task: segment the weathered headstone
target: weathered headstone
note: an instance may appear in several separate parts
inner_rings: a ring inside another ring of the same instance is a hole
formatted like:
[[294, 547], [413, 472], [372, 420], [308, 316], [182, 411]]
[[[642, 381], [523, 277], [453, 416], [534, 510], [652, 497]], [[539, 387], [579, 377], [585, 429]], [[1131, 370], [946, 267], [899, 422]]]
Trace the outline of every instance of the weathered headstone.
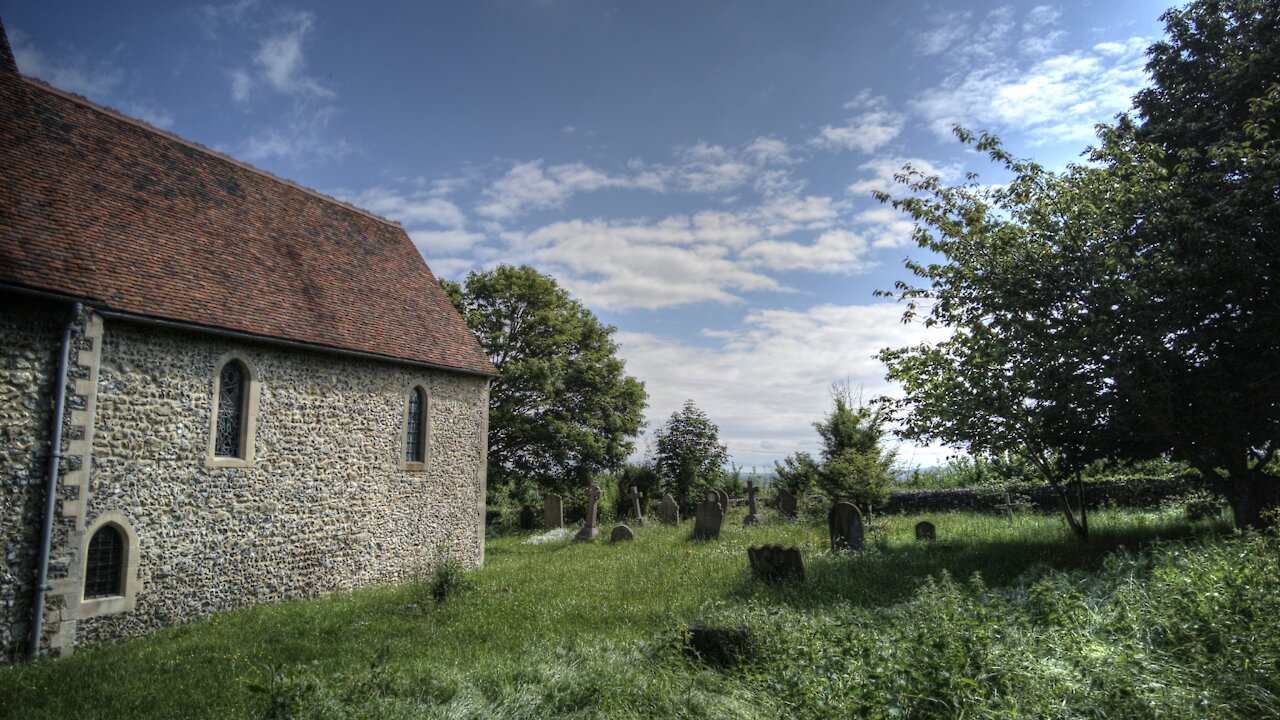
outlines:
[[612, 531], [610, 537], [610, 542], [617, 542], [635, 540], [635, 533], [626, 524], [618, 524]]
[[521, 530], [533, 530], [536, 525], [536, 512], [532, 506], [527, 505], [523, 505], [520, 510], [518, 520], [518, 525]]
[[663, 498], [656, 511], [659, 521], [664, 524], [678, 525], [680, 521], [679, 507], [672, 496], [668, 493], [663, 496]]
[[856, 506], [846, 502], [836, 502], [829, 512], [828, 518], [831, 546], [833, 551], [848, 550], [858, 550], [862, 548], [864, 543], [864, 532], [863, 519], [861, 513]]
[[591, 541], [598, 537], [599, 531], [596, 525], [596, 519], [598, 508], [598, 503], [602, 495], [599, 485], [595, 483], [591, 483], [587, 491], [588, 505], [583, 527], [575, 536], [575, 541]]
[[765, 545], [760, 547], [752, 546], [748, 548], [749, 562], [754, 575], [766, 582], [777, 582], [789, 580], [803, 581], [805, 576], [801, 554], [797, 547], [785, 547], [781, 545]]
[[715, 492], [722, 511], [723, 511], [726, 515], [729, 507], [729, 497], [726, 491], [722, 489], [716, 489]]
[[551, 493], [546, 496], [544, 500], [544, 525], [546, 530], [557, 529], [563, 527], [563, 499], [559, 494]]
[[632, 486], [628, 497], [632, 500], [633, 508], [633, 519], [637, 524], [642, 526], [646, 524], [646, 520], [642, 512], [640, 501], [644, 494], [639, 492], [636, 486]]
[[749, 512], [744, 521], [744, 526], [757, 525], [763, 522], [763, 518], [758, 514], [756, 496], [758, 490], [751, 479], [746, 482], [749, 508]]
[[779, 488], [776, 498], [776, 503], [778, 511], [783, 515], [787, 517], [795, 517], [797, 512], [797, 500], [794, 494], [784, 488]]
[[724, 516], [724, 510], [720, 504], [715, 492], [708, 492], [705, 500], [697, 505], [693, 535], [694, 539], [701, 540], [709, 540], [718, 539]]
[[917, 541], [936, 541], [936, 528], [933, 523], [926, 521], [921, 521], [915, 525], [915, 536]]

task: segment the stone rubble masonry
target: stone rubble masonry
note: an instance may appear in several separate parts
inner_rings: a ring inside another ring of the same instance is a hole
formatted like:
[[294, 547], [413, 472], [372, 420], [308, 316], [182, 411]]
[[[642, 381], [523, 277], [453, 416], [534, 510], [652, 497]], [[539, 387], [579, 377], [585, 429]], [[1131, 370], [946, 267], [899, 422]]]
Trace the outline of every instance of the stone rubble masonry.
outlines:
[[[48, 600], [45, 610], [45, 650], [64, 655], [83, 643], [133, 636], [235, 607], [300, 598], [408, 579], [447, 555], [473, 567], [483, 563], [483, 510], [489, 381], [485, 377], [246, 342], [107, 319], [86, 310], [74, 334]], [[50, 407], [63, 310], [56, 307], [19, 308], [7, 301], [0, 320], [0, 449], [4, 502], [0, 512], [0, 543], [5, 557], [0, 578], [0, 660], [18, 660], [25, 647], [36, 566]], [[246, 363], [261, 386], [251, 467], [214, 467], [207, 459], [216, 365], [229, 354]], [[122, 599], [81, 601], [83, 553], [92, 531], [105, 522], [117, 523], [136, 546]], [[428, 461], [423, 471], [402, 468], [403, 423], [408, 392], [419, 383], [428, 393]]]

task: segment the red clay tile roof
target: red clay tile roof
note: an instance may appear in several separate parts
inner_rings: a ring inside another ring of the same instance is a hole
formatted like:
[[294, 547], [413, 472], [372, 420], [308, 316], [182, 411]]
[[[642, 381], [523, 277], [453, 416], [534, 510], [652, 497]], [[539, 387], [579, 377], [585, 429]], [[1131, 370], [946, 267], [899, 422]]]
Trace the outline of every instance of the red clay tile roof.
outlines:
[[401, 226], [270, 175], [66, 93], [0, 68], [0, 282], [75, 296], [123, 312], [487, 374], [496, 372]]

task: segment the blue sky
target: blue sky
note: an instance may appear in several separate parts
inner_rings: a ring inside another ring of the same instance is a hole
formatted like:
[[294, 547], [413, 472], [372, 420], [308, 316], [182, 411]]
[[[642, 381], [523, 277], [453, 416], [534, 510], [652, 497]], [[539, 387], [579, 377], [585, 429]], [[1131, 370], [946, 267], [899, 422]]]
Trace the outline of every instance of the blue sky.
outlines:
[[[1075, 160], [1092, 138], [1092, 126], [1128, 108], [1131, 95], [1146, 83], [1143, 50], [1161, 34], [1164, 2], [838, 2], [509, 0], [505, 2], [319, 3], [252, 0], [222, 4], [0, 1], [0, 9], [20, 70], [272, 172], [401, 222], [439, 276], [455, 279], [500, 262], [528, 263], [552, 275], [605, 321], [613, 325], [630, 373], [644, 380], [650, 395], [649, 433], [688, 398], [711, 416], [737, 465], [762, 468], [795, 451], [817, 449], [812, 423], [826, 412], [831, 382], [846, 380], [868, 397], [892, 391], [874, 354], [879, 348], [936, 339], [938, 334], [898, 322], [902, 309], [871, 294], [906, 276], [902, 261], [921, 253], [909, 243], [910, 223], [870, 198], [905, 161], [958, 181], [969, 169], [996, 183], [1002, 178], [950, 136], [952, 124], [998, 133], [1013, 152], [1056, 167]], [[948, 450], [902, 445], [900, 459], [909, 464], [934, 465]]]

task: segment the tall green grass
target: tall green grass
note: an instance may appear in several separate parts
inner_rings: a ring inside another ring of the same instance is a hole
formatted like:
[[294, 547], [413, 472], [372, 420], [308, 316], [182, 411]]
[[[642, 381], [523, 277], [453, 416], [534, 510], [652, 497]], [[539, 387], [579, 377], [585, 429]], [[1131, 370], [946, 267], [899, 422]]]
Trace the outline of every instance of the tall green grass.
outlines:
[[[740, 512], [731, 513], [719, 542], [692, 542], [687, 524], [678, 529], [645, 527], [632, 544], [558, 542], [533, 545], [515, 536], [489, 542], [486, 563], [437, 601], [431, 581], [229, 613], [132, 641], [83, 649], [71, 657], [0, 668], [0, 715], [7, 717], [407, 717], [448, 718], [807, 717], [1001, 715], [1095, 716], [1141, 710], [1136, 698], [1155, 703], [1139, 714], [1195, 718], [1237, 703], [1254, 715], [1275, 709], [1276, 648], [1253, 636], [1278, 637], [1276, 543], [1271, 539], [1232, 540], [1222, 519], [1189, 525], [1179, 514], [1118, 512], [1095, 514], [1093, 541], [1079, 544], [1055, 517], [948, 514], [878, 520], [863, 553], [831, 554], [823, 526], [801, 522], [742, 528]], [[730, 668], [710, 668], [683, 650], [683, 627], [692, 624], [745, 626], [752, 634], [748, 656]], [[745, 547], [768, 542], [801, 546], [808, 578], [802, 585], [774, 587], [755, 583], [747, 569]], [[938, 543], [915, 543], [914, 523], [925, 518], [938, 525]], [[1166, 669], [1165, 690], [1148, 687]], [[1229, 690], [1218, 687], [1230, 677], [1246, 679]]]

